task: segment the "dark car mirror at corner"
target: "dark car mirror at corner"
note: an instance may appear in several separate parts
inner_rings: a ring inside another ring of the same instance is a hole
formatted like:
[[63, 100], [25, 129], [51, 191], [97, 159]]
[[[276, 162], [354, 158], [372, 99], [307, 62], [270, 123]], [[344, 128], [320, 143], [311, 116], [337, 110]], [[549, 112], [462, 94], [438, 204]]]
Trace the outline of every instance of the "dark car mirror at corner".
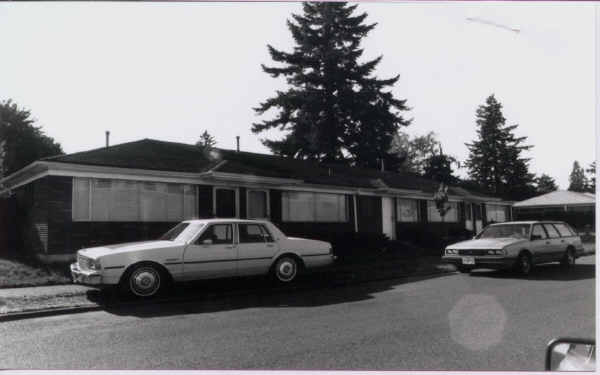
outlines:
[[546, 351], [545, 370], [549, 371], [596, 371], [595, 346], [595, 341], [586, 339], [562, 338], [558, 338], [550, 342], [547, 347]]

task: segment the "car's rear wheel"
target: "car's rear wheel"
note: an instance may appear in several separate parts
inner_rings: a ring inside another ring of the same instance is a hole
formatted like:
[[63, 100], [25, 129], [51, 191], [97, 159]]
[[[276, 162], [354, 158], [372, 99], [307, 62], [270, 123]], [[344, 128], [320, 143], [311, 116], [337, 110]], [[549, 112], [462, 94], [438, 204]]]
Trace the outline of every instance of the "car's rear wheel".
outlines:
[[150, 298], [156, 296], [162, 289], [166, 281], [166, 277], [161, 269], [151, 264], [140, 264], [133, 267], [122, 280], [121, 288], [125, 293], [136, 297], [145, 298]]
[[517, 270], [520, 274], [525, 276], [530, 274], [533, 267], [533, 265], [531, 257], [528, 253], [524, 252], [518, 256], [516, 267]]
[[561, 261], [561, 265], [566, 268], [572, 267], [575, 263], [576, 262], [576, 258], [574, 250], [570, 248], [566, 250], [562, 260]]
[[294, 258], [290, 256], [283, 256], [276, 261], [273, 267], [272, 273], [276, 280], [282, 283], [289, 283], [293, 281], [296, 277], [298, 273], [299, 269], [299, 262]]

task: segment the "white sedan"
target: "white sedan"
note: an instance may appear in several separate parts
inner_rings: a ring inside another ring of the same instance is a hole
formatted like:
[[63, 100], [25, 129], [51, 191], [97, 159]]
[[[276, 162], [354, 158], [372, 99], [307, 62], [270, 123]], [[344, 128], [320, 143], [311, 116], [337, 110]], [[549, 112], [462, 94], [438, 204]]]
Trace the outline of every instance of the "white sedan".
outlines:
[[331, 264], [335, 258], [330, 243], [316, 240], [288, 237], [269, 221], [230, 219], [206, 219], [181, 222], [157, 240], [104, 246], [84, 249], [77, 251], [77, 262], [71, 265], [71, 274], [75, 283], [100, 286], [119, 285], [122, 291], [141, 297], [150, 297], [156, 295], [164, 285], [172, 281], [176, 282], [203, 279], [255, 275], [271, 273], [278, 282], [287, 283], [293, 281], [300, 270]]

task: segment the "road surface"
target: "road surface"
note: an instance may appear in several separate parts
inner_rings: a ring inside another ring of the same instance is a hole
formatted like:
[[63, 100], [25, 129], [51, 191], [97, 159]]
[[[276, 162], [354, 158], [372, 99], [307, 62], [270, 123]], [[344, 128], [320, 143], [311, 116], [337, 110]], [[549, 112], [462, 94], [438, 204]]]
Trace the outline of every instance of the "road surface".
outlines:
[[556, 336], [594, 337], [595, 275], [594, 255], [579, 259], [574, 269], [566, 272], [557, 265], [539, 266], [529, 278], [525, 279], [509, 272], [477, 270], [470, 275], [454, 273], [413, 280], [401, 279], [339, 287], [315, 288], [299, 292], [253, 292], [249, 295], [182, 303], [139, 305], [100, 311], [0, 323], [0, 368], [26, 369], [286, 369], [469, 370], [543, 370], [545, 344]]

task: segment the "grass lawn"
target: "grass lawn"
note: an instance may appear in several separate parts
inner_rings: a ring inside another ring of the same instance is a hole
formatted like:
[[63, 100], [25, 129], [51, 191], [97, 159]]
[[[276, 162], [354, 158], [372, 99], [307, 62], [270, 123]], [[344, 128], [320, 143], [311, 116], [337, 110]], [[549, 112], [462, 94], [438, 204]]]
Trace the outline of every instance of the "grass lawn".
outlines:
[[66, 273], [66, 269], [62, 270], [59, 266], [32, 265], [26, 264], [14, 259], [0, 259], [0, 288], [36, 286], [63, 284], [70, 284], [71, 280]]

